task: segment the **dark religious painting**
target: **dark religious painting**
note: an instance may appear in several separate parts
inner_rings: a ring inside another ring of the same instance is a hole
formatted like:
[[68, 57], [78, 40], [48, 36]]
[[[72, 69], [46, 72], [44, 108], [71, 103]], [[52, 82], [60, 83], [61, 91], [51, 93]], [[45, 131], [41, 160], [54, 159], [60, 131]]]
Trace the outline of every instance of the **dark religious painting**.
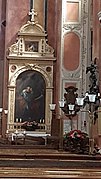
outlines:
[[35, 41], [25, 41], [25, 51], [34, 52], [38, 52], [38, 50], [39, 42]]
[[46, 87], [44, 78], [43, 77], [40, 73], [36, 71], [28, 70], [19, 75], [18, 79], [17, 77], [16, 88], [15, 105], [15, 122], [20, 122], [24, 123], [27, 122], [33, 123], [32, 122], [40, 123], [43, 119], [44, 122], [45, 116], [45, 91]]

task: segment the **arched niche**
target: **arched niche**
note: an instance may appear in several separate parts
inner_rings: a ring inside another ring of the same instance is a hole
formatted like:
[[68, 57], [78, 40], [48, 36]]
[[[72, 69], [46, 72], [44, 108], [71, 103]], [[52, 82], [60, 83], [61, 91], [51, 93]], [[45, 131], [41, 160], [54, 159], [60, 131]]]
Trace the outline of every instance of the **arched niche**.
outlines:
[[34, 70], [28, 70], [20, 74], [16, 80], [15, 97], [15, 113], [14, 122], [19, 121], [25, 123], [25, 122], [29, 122], [40, 123], [45, 122], [45, 106], [46, 84], [42, 74], [41, 73]]
[[[50, 66], [50, 71], [48, 66], [48, 71], [47, 73], [47, 68], [46, 66], [46, 71], [37, 65], [29, 65], [29, 64], [23, 67], [19, 67], [16, 65], [12, 65], [12, 63], [9, 67], [11, 71], [13, 69], [15, 70], [11, 73], [10, 74], [8, 89], [8, 97], [9, 95], [8, 104], [8, 112], [9, 110], [8, 117], [8, 123], [7, 127], [9, 131], [11, 131], [15, 130], [16, 123], [19, 122], [24, 122], [26, 121], [31, 122], [35, 121], [36, 122], [40, 125], [44, 126], [44, 131], [48, 132], [46, 133], [51, 133], [51, 113], [49, 109], [49, 105], [52, 101], [53, 86], [52, 85], [53, 81], [53, 77], [51, 77], [52, 68]], [[25, 92], [27, 88], [29, 88], [30, 87], [32, 100], [30, 104], [29, 105], [24, 96], [24, 92]], [[13, 72], [13, 75], [10, 75], [12, 74]], [[27, 109], [30, 108], [32, 109]], [[40, 126], [39, 129], [40, 131]], [[37, 130], [38, 132], [38, 127]]]

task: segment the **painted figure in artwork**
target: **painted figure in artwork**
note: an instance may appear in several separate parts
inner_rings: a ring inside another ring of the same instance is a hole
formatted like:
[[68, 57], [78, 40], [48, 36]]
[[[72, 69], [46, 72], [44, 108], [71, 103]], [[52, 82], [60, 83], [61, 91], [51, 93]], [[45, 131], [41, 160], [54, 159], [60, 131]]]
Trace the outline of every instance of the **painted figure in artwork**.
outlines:
[[15, 115], [15, 120], [20, 118], [22, 119], [22, 122], [27, 121], [34, 121], [39, 122], [40, 120], [45, 118], [45, 82], [42, 76], [39, 72], [31, 71], [27, 71], [23, 73], [22, 73], [17, 80], [16, 97]]

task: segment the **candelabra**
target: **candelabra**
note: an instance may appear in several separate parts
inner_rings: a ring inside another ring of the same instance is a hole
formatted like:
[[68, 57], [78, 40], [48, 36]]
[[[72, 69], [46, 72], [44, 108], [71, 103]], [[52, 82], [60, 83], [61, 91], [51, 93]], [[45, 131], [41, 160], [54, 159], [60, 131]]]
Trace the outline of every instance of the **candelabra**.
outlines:
[[59, 100], [59, 106], [62, 110], [62, 114], [57, 114], [55, 111], [56, 104], [50, 104], [50, 109], [52, 112], [52, 114], [56, 116], [56, 118], [60, 119], [60, 136], [59, 145], [59, 149], [63, 150], [63, 119], [66, 117], [64, 116], [68, 117], [71, 121], [72, 122], [73, 117], [77, 115], [78, 111], [80, 110], [80, 106], [78, 105], [76, 100], [78, 95], [77, 96], [76, 90], [77, 92], [77, 88], [73, 86], [70, 86], [66, 88], [65, 87], [66, 93], [64, 93], [64, 100], [63, 98], [60, 102]]
[[[72, 120], [74, 116], [76, 116], [80, 110], [82, 112], [87, 112], [89, 115], [89, 150], [89, 154], [93, 154], [94, 152], [94, 146], [93, 131], [93, 127], [95, 123], [97, 118], [98, 118], [98, 108], [100, 105], [100, 101], [101, 101], [99, 88], [98, 83], [97, 75], [98, 71], [97, 72], [96, 58], [93, 63], [86, 69], [86, 74], [89, 73], [90, 73], [89, 79], [90, 81], [89, 85], [89, 89], [85, 94], [80, 97], [78, 97], [77, 90], [78, 90], [77, 88], [73, 86], [70, 86], [64, 89], [67, 91], [64, 94], [64, 99], [61, 101], [59, 101], [59, 106], [62, 110], [64, 115], [68, 117], [68, 118]], [[63, 116], [61, 114], [60, 117], [60, 140], [61, 148], [63, 148], [63, 129], [62, 130], [61, 128], [63, 128]], [[54, 112], [55, 110], [56, 104], [51, 104], [50, 107], [51, 111]], [[86, 107], [86, 110], [83, 108]]]

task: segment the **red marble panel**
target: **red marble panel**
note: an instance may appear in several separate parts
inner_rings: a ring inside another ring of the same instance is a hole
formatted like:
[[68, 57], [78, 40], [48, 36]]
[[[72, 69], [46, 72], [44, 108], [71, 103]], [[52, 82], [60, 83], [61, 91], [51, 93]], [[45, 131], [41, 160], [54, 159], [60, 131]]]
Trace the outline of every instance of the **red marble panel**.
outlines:
[[6, 45], [7, 47], [11, 45], [11, 44], [15, 42], [17, 35], [18, 32], [21, 26], [25, 24], [29, 18], [28, 13], [29, 13], [30, 5], [30, 0], [10, 0], [12, 1], [7, 0], [6, 15]]
[[64, 55], [63, 64], [65, 69], [71, 71], [75, 70], [77, 69], [79, 65], [80, 53], [80, 40], [78, 36], [74, 33], [71, 32], [71, 33], [66, 34], [64, 38]]
[[70, 86], [72, 86], [76, 87], [76, 83], [71, 83], [65, 82], [65, 84], [64, 88], [66, 88]]
[[37, 20], [39, 24], [44, 27], [44, 0], [36, 0], [38, 1], [34, 1], [34, 5], [35, 9], [36, 10], [38, 14], [36, 18], [35, 17], [36, 22]]
[[79, 20], [79, 3], [77, 2], [68, 2], [67, 0], [66, 5], [65, 9], [66, 7], [65, 11], [65, 22], [78, 22]]
[[[49, 44], [54, 48], [55, 48], [55, 40], [56, 36], [58, 33], [58, 29], [59, 28], [55, 29], [56, 25], [58, 28], [57, 22], [57, 18], [61, 17], [59, 15], [60, 14], [57, 14], [57, 17], [56, 14], [57, 13], [59, 12], [56, 11], [55, 13], [55, 7], [56, 9], [59, 3], [59, 0], [56, 5], [56, 1], [54, 0], [48, 0], [48, 4], [47, 9], [48, 7], [47, 16], [47, 26], [48, 40]], [[59, 19], [58, 20], [58, 22], [60, 22]], [[61, 14], [61, 11], [60, 12]], [[56, 52], [56, 49], [55, 50]]]
[[5, 53], [4, 51], [5, 47], [5, 25], [6, 11], [6, 4], [5, 0], [0, 0], [0, 60], [3, 60], [4, 56], [4, 52]]

